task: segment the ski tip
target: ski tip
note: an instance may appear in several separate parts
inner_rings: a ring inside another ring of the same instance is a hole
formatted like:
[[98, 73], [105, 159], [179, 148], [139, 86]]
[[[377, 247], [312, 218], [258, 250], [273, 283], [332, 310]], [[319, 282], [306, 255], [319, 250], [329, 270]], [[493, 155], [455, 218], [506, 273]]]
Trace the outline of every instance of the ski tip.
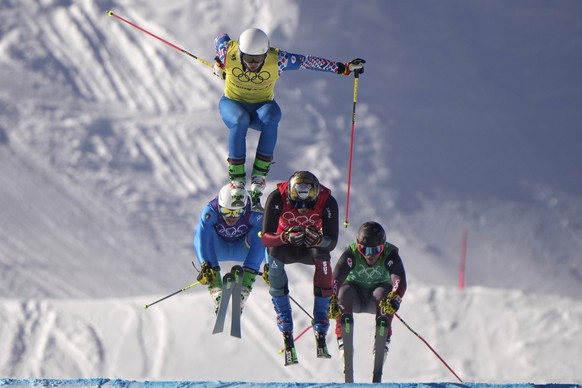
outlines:
[[144, 309], [147, 309], [149, 307], [146, 303], [144, 306]]
[[348, 228], [349, 224], [349, 222], [348, 221], [344, 221], [343, 224], [345, 228]]
[[107, 13], [108, 16], [113, 16], [114, 13], [113, 10], [108, 10]]

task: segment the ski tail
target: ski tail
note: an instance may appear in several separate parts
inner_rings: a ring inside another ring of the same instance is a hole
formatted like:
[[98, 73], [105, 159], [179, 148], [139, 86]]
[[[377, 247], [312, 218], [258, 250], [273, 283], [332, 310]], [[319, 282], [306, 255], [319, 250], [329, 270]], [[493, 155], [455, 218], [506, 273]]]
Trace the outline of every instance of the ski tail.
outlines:
[[345, 381], [347, 383], [354, 383], [354, 373], [353, 362], [354, 348], [353, 343], [354, 333], [353, 335], [354, 326], [353, 315], [350, 313], [345, 313], [341, 315], [341, 326], [343, 346], [344, 369]]
[[229, 303], [231, 298], [234, 282], [235, 284], [235, 277], [232, 273], [228, 273], [223, 276], [222, 283], [222, 293], [220, 302], [213, 331], [213, 334], [221, 333], [224, 329], [225, 320]]
[[375, 336], [374, 349], [374, 358], [373, 381], [375, 383], [381, 382], [382, 375], [383, 371], [383, 367], [385, 356], [385, 351], [387, 338], [389, 327], [389, 319], [385, 316], [379, 316], [376, 320]]
[[234, 283], [232, 289], [232, 304], [231, 327], [231, 336], [241, 338], [241, 315], [242, 311], [241, 306], [241, 293], [243, 276], [244, 271], [241, 265], [236, 265], [231, 268], [231, 273], [234, 277]]

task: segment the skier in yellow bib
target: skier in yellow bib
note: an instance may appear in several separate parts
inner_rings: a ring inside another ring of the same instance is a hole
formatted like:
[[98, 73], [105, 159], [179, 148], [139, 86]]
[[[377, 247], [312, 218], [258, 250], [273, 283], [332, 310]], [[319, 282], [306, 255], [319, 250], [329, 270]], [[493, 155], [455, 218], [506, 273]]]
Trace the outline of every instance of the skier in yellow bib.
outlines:
[[219, 103], [219, 110], [223, 121], [229, 129], [229, 149], [228, 162], [229, 180], [236, 185], [232, 195], [240, 196], [242, 191], [246, 190], [246, 172], [245, 168], [246, 152], [246, 136], [249, 128], [261, 131], [251, 174], [250, 195], [254, 211], [262, 211], [260, 199], [266, 186], [266, 180], [272, 161], [277, 138], [278, 125], [281, 118], [281, 110], [274, 98], [274, 87], [282, 71], [308, 69], [345, 75], [355, 71], [363, 74], [365, 61], [359, 58], [343, 63], [309, 55], [294, 54], [270, 46], [269, 38], [265, 32], [257, 28], [251, 28], [244, 31], [238, 40], [233, 40], [224, 32], [215, 37], [216, 62], [214, 66], [214, 73], [225, 81], [224, 94]]

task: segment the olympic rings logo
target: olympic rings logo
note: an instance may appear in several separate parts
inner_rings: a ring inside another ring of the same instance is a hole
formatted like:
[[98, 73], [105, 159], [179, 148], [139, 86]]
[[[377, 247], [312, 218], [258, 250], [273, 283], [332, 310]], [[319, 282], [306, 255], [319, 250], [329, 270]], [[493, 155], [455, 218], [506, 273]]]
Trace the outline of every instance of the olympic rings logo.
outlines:
[[320, 225], [322, 220], [320, 213], [315, 213], [309, 216], [305, 215], [297, 215], [290, 211], [282, 213], [281, 217], [287, 225], [295, 226], [297, 225], [301, 226], [314, 225]]
[[369, 280], [377, 280], [381, 278], [382, 274], [382, 272], [380, 268], [374, 267], [370, 267], [366, 268], [363, 266], [358, 268], [354, 271], [356, 272], [358, 276], [364, 276]]
[[226, 238], [238, 238], [247, 234], [249, 229], [247, 225], [241, 225], [238, 227], [225, 227], [224, 225], [218, 224], [216, 226], [216, 231], [219, 236]]
[[254, 84], [260, 84], [270, 79], [272, 75], [266, 71], [262, 71], [257, 73], [246, 71], [238, 67], [235, 67], [232, 72], [232, 75], [236, 77], [239, 82], [245, 83], [250, 82]]

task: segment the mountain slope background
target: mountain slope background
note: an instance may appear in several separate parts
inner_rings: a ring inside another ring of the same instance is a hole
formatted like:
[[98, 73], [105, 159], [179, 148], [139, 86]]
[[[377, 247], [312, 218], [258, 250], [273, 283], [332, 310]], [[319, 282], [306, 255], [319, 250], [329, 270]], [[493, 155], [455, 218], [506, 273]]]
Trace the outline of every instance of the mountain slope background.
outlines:
[[[74, 377], [104, 374], [128, 378], [204, 378], [189, 369], [192, 362], [181, 348], [175, 355], [185, 363], [158, 360], [155, 374], [138, 359], [136, 368], [114, 366], [110, 350], [133, 356], [136, 347], [102, 338], [116, 329], [98, 326], [85, 311], [77, 353], [100, 354], [95, 364], [82, 362], [46, 336], [28, 336], [32, 316], [38, 316], [48, 332], [64, 323], [67, 309], [148, 302], [194, 281], [192, 236], [200, 210], [226, 181], [227, 132], [216, 110], [223, 83], [204, 65], [106, 14], [108, 8], [200, 57], [212, 60], [214, 35], [225, 30], [234, 38], [253, 25], [267, 30], [273, 45], [289, 51], [346, 61], [359, 56], [368, 60], [359, 84], [348, 229], [342, 229], [340, 247], [353, 239], [359, 224], [372, 218], [386, 225], [390, 241], [400, 248], [411, 282], [403, 310], [405, 320], [422, 324], [423, 333], [454, 354], [496, 354], [502, 341], [497, 315], [519, 323], [510, 331], [518, 346], [504, 355], [509, 361], [521, 355], [526, 360], [519, 370], [495, 361], [489, 374], [469, 366], [471, 359], [456, 360], [469, 375], [489, 381], [533, 378], [581, 381], [561, 352], [553, 372], [529, 369], [543, 348], [575, 343], [582, 292], [582, 175], [580, 171], [582, 68], [582, 6], [576, 1], [401, 2], [368, 1], [355, 4], [299, 1], [171, 1], [161, 4], [151, 1], [0, 0], [0, 267], [3, 337], [20, 339], [5, 342], [0, 374], [19, 377]], [[311, 169], [339, 200], [341, 218], [345, 217], [354, 78], [310, 71], [284, 72], [275, 95], [284, 112], [268, 190], [298, 169]], [[155, 331], [168, 337], [136, 341], [138, 350], [163, 347], [172, 355], [177, 342], [197, 343], [220, 353], [221, 337], [202, 335], [210, 323], [205, 291], [199, 289], [160, 309], [160, 322], [130, 307], [119, 315], [123, 327], [165, 324], [164, 315], [184, 317]], [[260, 285], [244, 319], [258, 324], [244, 330], [274, 349], [280, 343], [266, 286]], [[450, 329], [473, 321], [494, 321], [479, 328], [480, 337], [470, 352], [453, 339]], [[290, 268], [292, 292], [310, 307], [311, 268]], [[468, 230], [467, 295], [456, 291], [461, 235]], [[447, 373], [419, 373], [418, 363], [396, 364], [394, 378], [427, 380], [450, 377]], [[395, 344], [390, 357], [432, 357], [425, 348], [412, 351], [415, 337], [402, 348]], [[516, 334], [533, 327], [556, 336], [532, 342]], [[281, 378], [280, 359], [267, 357], [274, 370], [264, 380]], [[448, 305], [457, 298], [485, 301], [470, 308]], [[258, 135], [249, 130], [247, 158], [252, 161]], [[321, 381], [321, 371], [311, 366], [297, 376]], [[339, 381], [339, 363], [334, 363], [325, 381]], [[36, 361], [25, 358], [25, 349], [38, 349]], [[71, 338], [79, 327], [74, 324], [61, 331]], [[211, 376], [239, 379], [218, 369]], [[199, 362], [209, 371], [203, 360], [216, 359], [201, 351]], [[305, 354], [313, 352], [307, 339]]]

